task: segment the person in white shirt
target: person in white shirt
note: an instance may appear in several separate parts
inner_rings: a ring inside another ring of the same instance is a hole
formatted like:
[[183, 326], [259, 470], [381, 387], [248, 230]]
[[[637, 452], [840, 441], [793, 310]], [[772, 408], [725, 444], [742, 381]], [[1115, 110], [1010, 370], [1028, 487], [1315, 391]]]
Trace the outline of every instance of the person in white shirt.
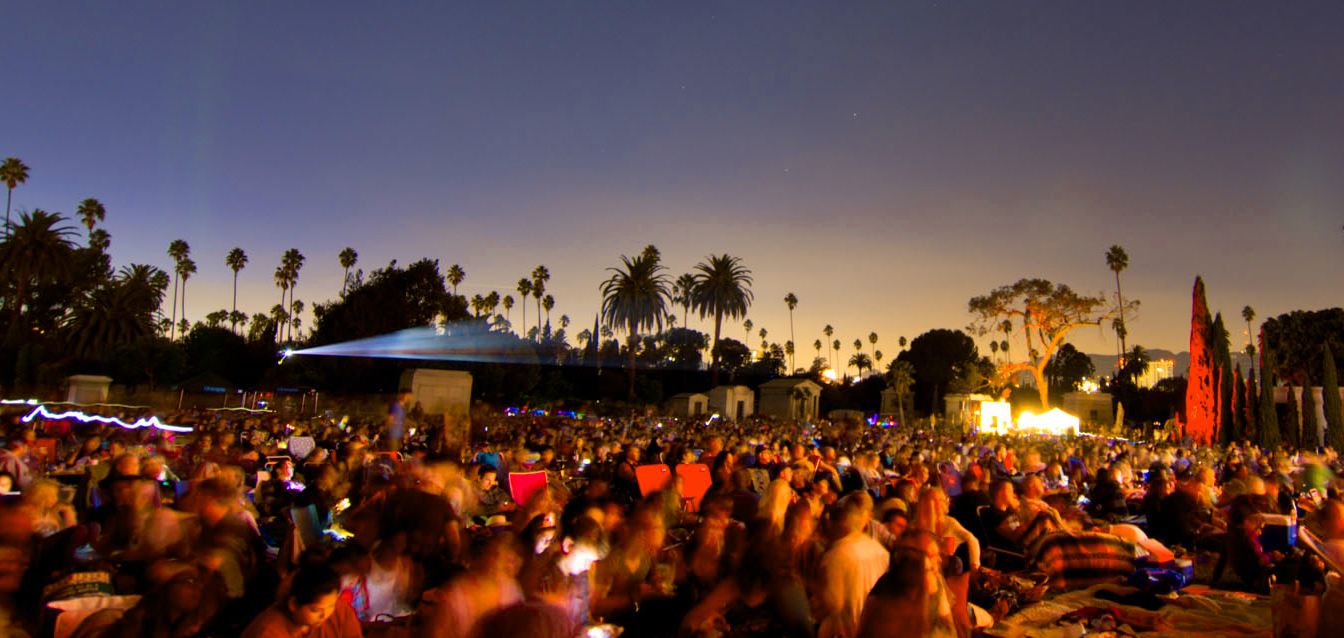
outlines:
[[838, 538], [821, 558], [819, 586], [820, 612], [820, 627], [817, 638], [846, 638], [856, 636], [861, 612], [865, 601], [873, 586], [888, 568], [889, 554], [880, 544], [865, 533], [871, 514], [871, 506], [864, 507], [866, 494], [858, 493], [845, 499], [835, 521]]

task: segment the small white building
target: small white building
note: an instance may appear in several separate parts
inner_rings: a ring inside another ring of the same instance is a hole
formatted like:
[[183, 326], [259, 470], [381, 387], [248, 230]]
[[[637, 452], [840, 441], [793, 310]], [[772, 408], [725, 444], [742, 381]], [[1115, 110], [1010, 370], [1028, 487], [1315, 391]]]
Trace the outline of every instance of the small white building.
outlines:
[[680, 393], [668, 398], [668, 408], [672, 415], [679, 417], [686, 417], [693, 418], [708, 414], [708, 407], [709, 397], [702, 393]]
[[67, 402], [77, 404], [94, 404], [106, 402], [110, 385], [113, 380], [109, 377], [94, 375], [73, 375], [68, 378]]
[[821, 388], [819, 384], [804, 378], [777, 378], [760, 385], [760, 413], [783, 419], [793, 419], [812, 421], [816, 419]]
[[1062, 408], [1064, 412], [1078, 417], [1084, 424], [1110, 426], [1115, 423], [1116, 416], [1111, 394], [1104, 392], [1069, 392], [1064, 394]]
[[403, 372], [399, 386], [412, 392], [412, 405], [419, 404], [426, 415], [439, 415], [464, 420], [469, 417], [472, 382], [472, 375], [464, 371], [419, 369], [411, 369]]
[[981, 403], [994, 401], [993, 397], [983, 394], [948, 393], [944, 396], [945, 406], [945, 412], [944, 417], [946, 422], [960, 427], [964, 431], [968, 431], [972, 428], [977, 427], [980, 422], [980, 407]]
[[719, 414], [724, 419], [740, 420], [755, 413], [754, 402], [754, 392], [746, 386], [736, 385], [730, 386], [724, 385], [712, 389], [707, 393], [709, 411]]

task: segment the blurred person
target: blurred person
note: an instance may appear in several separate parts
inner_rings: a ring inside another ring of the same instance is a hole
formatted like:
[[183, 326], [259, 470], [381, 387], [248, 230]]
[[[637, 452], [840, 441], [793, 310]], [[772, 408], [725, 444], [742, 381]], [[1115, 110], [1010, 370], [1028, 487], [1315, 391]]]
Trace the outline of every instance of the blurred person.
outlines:
[[27, 486], [33, 479], [32, 471], [22, 458], [28, 453], [28, 445], [22, 438], [10, 439], [0, 451], [0, 471], [9, 474], [13, 479], [13, 484], [8, 491], [21, 490]]
[[416, 638], [465, 638], [472, 633], [480, 619], [498, 610], [523, 601], [523, 593], [517, 579], [522, 560], [516, 538], [509, 532], [494, 535], [481, 545], [468, 570], [438, 588], [427, 591], [424, 596], [428, 608]]
[[959, 632], [952, 612], [953, 598], [941, 576], [938, 545], [933, 535], [921, 530], [913, 530], [902, 537], [898, 550], [893, 554], [890, 568], [878, 581], [865, 601], [856, 636], [860, 638], [951, 638], [966, 635]]
[[949, 516], [949, 500], [941, 488], [932, 487], [923, 489], [914, 516], [907, 527], [911, 530], [922, 530], [931, 534], [936, 540], [944, 562], [952, 558], [960, 546], [965, 545], [967, 566], [972, 571], [978, 570], [981, 563], [981, 550], [979, 540], [955, 519]]
[[339, 602], [340, 578], [331, 568], [324, 565], [302, 567], [295, 575], [284, 600], [269, 607], [249, 623], [242, 634], [242, 638], [283, 638], [303, 635], [307, 638], [362, 638], [363, 632], [359, 621], [350, 606]]
[[864, 602], [873, 586], [886, 570], [889, 562], [889, 554], [882, 546], [865, 534], [871, 512], [864, 509], [860, 500], [846, 498], [835, 516], [836, 540], [822, 557], [816, 595], [818, 599], [820, 629], [818, 633], [819, 638], [855, 637]]

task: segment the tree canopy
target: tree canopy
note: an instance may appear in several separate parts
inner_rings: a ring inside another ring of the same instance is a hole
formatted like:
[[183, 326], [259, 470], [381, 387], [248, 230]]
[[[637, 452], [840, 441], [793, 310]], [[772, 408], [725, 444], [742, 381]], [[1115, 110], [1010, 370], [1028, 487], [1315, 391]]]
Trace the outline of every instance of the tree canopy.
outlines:
[[1024, 359], [998, 364], [998, 374], [1005, 379], [1020, 371], [1029, 371], [1035, 380], [1043, 407], [1049, 407], [1049, 385], [1044, 369], [1062, 345], [1069, 332], [1080, 326], [1097, 326], [1122, 312], [1137, 308], [1139, 301], [1128, 301], [1122, 306], [1109, 305], [1104, 295], [1082, 296], [1063, 284], [1056, 284], [1043, 279], [1022, 279], [1015, 283], [998, 288], [985, 295], [972, 298], [968, 304], [968, 310], [974, 317], [971, 328], [978, 336], [1000, 331], [1009, 333], [1016, 342], [1025, 346], [1011, 351]]

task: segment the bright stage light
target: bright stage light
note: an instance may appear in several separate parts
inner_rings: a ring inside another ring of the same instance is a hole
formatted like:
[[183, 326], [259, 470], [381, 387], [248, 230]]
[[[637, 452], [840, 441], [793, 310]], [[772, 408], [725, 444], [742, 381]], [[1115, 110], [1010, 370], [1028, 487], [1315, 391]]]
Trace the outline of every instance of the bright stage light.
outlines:
[[1080, 419], [1055, 408], [1041, 415], [1036, 415], [1030, 412], [1023, 412], [1019, 417], [1015, 428], [1020, 432], [1035, 432], [1058, 435], [1064, 435], [1068, 434], [1075, 435], [1079, 434]]
[[141, 418], [132, 423], [127, 423], [114, 417], [106, 417], [98, 415], [89, 415], [76, 411], [60, 413], [52, 413], [46, 410], [45, 406], [39, 406], [21, 420], [26, 424], [37, 418], [52, 420], [76, 419], [84, 423], [94, 422], [106, 424], [114, 424], [126, 429], [137, 429], [145, 427], [152, 427], [165, 431], [179, 433], [188, 433], [193, 431], [192, 427], [179, 426], [164, 424], [155, 417]]
[[1003, 433], [1010, 428], [1012, 423], [1010, 403], [1001, 401], [997, 402], [980, 402], [980, 410], [979, 429], [983, 432]]

